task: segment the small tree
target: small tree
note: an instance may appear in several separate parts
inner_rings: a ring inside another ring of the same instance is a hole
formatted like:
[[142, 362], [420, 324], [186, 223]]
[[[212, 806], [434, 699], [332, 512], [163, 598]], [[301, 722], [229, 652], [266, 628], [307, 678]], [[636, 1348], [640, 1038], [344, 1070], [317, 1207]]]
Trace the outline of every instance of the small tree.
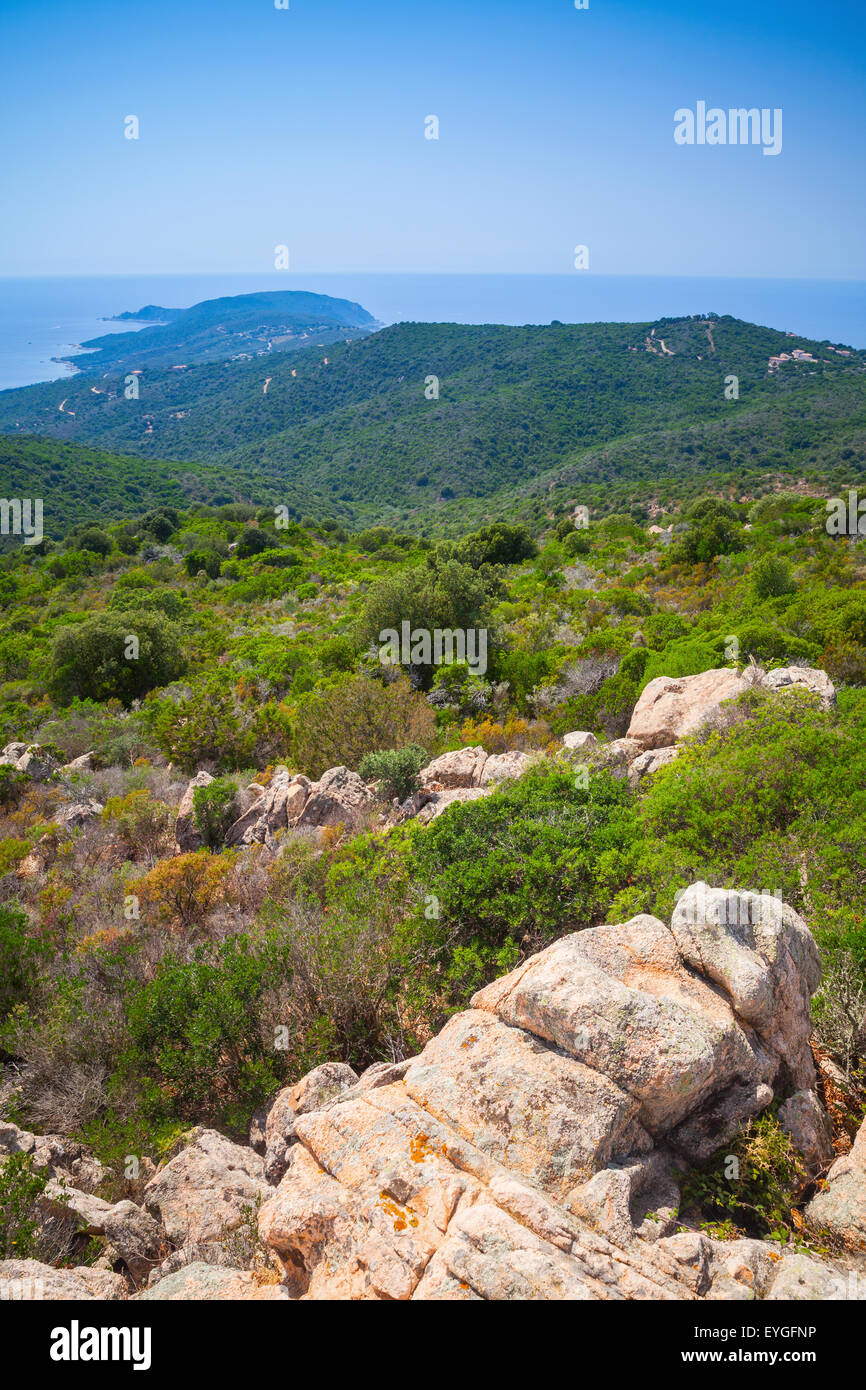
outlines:
[[796, 586], [790, 562], [783, 556], [768, 552], [759, 559], [753, 569], [752, 582], [757, 597], [762, 600], [779, 597], [795, 592]]
[[105, 701], [118, 698], [126, 706], [155, 688], [167, 684], [183, 673], [185, 662], [180, 647], [180, 635], [176, 626], [158, 612], [136, 611], [106, 611], [57, 633], [51, 653], [49, 683], [52, 693], [61, 703], [68, 704], [75, 698]]
[[242, 559], [262, 552], [270, 548], [273, 543], [273, 538], [260, 528], [252, 526], [244, 529], [237, 543], [236, 555]]

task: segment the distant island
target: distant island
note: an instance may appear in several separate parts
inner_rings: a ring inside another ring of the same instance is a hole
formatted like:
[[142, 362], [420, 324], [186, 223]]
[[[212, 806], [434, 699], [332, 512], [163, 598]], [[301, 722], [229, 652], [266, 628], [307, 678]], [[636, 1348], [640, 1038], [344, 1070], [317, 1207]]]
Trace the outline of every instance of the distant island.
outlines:
[[242, 361], [276, 352], [289, 352], [308, 346], [327, 345], [366, 336], [381, 326], [363, 306], [346, 300], [300, 291], [276, 291], [224, 297], [202, 302], [186, 309], [171, 309], [150, 304], [136, 311], [128, 310], [103, 321], [148, 323], [153, 325], [127, 333], [110, 333], [80, 343], [80, 353], [64, 359], [79, 372], [88, 374], [194, 365], [210, 361]]
[[187, 311], [178, 308], [172, 309], [160, 306], [148, 305], [137, 311], [125, 311], [113, 316], [103, 316], [102, 321], [109, 322], [151, 322], [166, 323], [172, 321]]

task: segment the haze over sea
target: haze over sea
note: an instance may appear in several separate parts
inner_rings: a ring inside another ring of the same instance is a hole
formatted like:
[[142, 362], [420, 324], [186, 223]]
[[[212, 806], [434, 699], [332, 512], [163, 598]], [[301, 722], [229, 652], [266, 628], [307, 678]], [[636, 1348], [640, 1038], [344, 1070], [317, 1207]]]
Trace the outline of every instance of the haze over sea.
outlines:
[[84, 340], [110, 332], [128, 331], [136, 325], [103, 323], [103, 318], [150, 304], [184, 308], [206, 299], [263, 290], [306, 290], [357, 301], [384, 324], [405, 321], [524, 324], [562, 322], [639, 321], [697, 313], [727, 314], [781, 330], [856, 348], [866, 348], [866, 281], [609, 276], [576, 271], [569, 275], [313, 273], [214, 274], [86, 277], [0, 278], [0, 390], [69, 376], [73, 370], [51, 358], [64, 358]]

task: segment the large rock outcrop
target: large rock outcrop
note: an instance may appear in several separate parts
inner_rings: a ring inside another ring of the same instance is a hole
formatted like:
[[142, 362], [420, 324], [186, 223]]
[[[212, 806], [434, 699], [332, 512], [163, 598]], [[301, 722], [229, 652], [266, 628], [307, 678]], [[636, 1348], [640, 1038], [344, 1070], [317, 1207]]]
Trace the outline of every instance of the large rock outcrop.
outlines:
[[651, 680], [643, 690], [634, 708], [627, 735], [645, 750], [669, 748], [713, 718], [725, 702], [735, 699], [750, 688], [760, 687], [774, 694], [795, 688], [813, 694], [827, 707], [835, 704], [836, 694], [832, 682], [824, 670], [802, 667], [788, 667], [765, 672], [758, 667], [750, 667], [740, 674], [735, 668], [719, 668], [680, 678], [662, 676]]
[[638, 742], [644, 750], [669, 747], [696, 730], [719, 709], [723, 702], [737, 698], [748, 688], [747, 680], [733, 668], [721, 668], [682, 678], [658, 677], [649, 682], [637, 700], [626, 736]]
[[790, 689], [798, 689], [816, 695], [827, 708], [836, 704], [836, 690], [827, 673], [820, 669], [793, 666], [773, 670], [763, 675], [760, 683], [762, 687], [776, 693]]
[[[287, 1171], [260, 1213], [260, 1236], [281, 1261], [292, 1295], [320, 1298], [685, 1298], [702, 1295], [712, 1282], [713, 1243], [700, 1236], [701, 1269], [666, 1234], [652, 1244], [639, 1238], [647, 1207], [633, 1213], [629, 1205], [648, 1192], [670, 1201], [676, 1163], [703, 1158], [774, 1097], [774, 1088], [802, 1087], [813, 1077], [808, 1022], [809, 996], [818, 983], [817, 952], [807, 926], [785, 905], [743, 892], [724, 897], [698, 883], [681, 898], [671, 928], [649, 915], [567, 936], [478, 993], [398, 1076], [365, 1090], [361, 1082], [318, 1109], [294, 1115]], [[756, 1296], [722, 1269], [727, 1296]]]

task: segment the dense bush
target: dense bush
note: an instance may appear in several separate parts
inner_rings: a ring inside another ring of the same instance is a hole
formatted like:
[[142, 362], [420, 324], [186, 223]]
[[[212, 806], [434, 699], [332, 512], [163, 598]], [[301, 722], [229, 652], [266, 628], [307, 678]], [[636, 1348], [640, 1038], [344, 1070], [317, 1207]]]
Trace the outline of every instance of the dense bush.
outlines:
[[292, 722], [286, 709], [273, 701], [260, 702], [255, 691], [246, 697], [223, 679], [210, 675], [180, 697], [150, 697], [142, 712], [148, 728], [162, 752], [191, 774], [203, 762], [213, 762], [222, 769], [231, 770], [276, 761], [286, 756], [292, 735]]
[[292, 750], [299, 767], [311, 777], [319, 777], [327, 768], [342, 764], [356, 770], [366, 755], [384, 748], [398, 748], [412, 743], [431, 746], [435, 731], [435, 716], [423, 696], [412, 690], [404, 676], [388, 684], [364, 675], [345, 677], [319, 692], [304, 696], [300, 701]]
[[624, 859], [635, 834], [629, 793], [622, 783], [601, 772], [591, 775], [585, 788], [571, 772], [542, 767], [480, 801], [457, 804], [423, 830], [413, 832], [408, 862], [410, 874], [435, 901], [437, 913], [429, 918], [419, 911], [414, 919], [417, 944], [428, 958], [419, 989], [435, 990], [453, 1006], [465, 1007], [474, 989], [546, 941], [599, 920], [614, 889], [621, 880]]
[[794, 592], [796, 587], [790, 562], [784, 557], [771, 552], [760, 557], [752, 571], [753, 583], [757, 597], [761, 600], [783, 596]]
[[726, 555], [744, 547], [742, 529], [736, 509], [729, 504], [714, 498], [702, 500], [692, 508], [686, 533], [676, 545], [671, 548], [671, 559], [683, 558], [690, 564], [710, 562], [720, 555]]
[[65, 704], [75, 698], [103, 701], [117, 699], [127, 706], [156, 687], [169, 683], [183, 672], [185, 665], [178, 629], [160, 614], [141, 611], [110, 611], [85, 620], [75, 626], [62, 629], [55, 639], [51, 654], [50, 685], [55, 697]]
[[15, 902], [0, 902], [0, 1023], [16, 1007], [29, 1003], [35, 991], [40, 969], [49, 953], [49, 943], [38, 936], [31, 927], [26, 912]]
[[476, 569], [482, 564], [512, 565], [533, 557], [539, 552], [535, 541], [525, 526], [497, 522], [466, 537], [460, 548], [460, 554]]
[[19, 800], [23, 792], [28, 787], [28, 780], [25, 775], [18, 772], [14, 767], [8, 765], [0, 765], [0, 806], [5, 807], [14, 806]]
[[98, 528], [88, 528], [79, 534], [77, 538], [77, 549], [93, 552], [101, 556], [106, 556], [111, 552], [112, 544], [110, 537], [102, 530]]
[[209, 943], [196, 950], [191, 960], [170, 952], [164, 956], [153, 978], [132, 991], [128, 1006], [129, 1045], [117, 1070], [142, 1088], [144, 1109], [154, 1120], [169, 1115], [218, 1124], [244, 1138], [251, 1110], [277, 1087], [284, 1073], [284, 1059], [273, 1027], [268, 1035], [262, 1027], [262, 1006], [274, 980], [279, 978], [285, 945], [278, 937], [251, 941], [234, 935], [218, 946]]
[[205, 786], [195, 788], [193, 795], [193, 817], [196, 828], [209, 848], [215, 848], [223, 843], [226, 831], [236, 818], [235, 807], [236, 786], [234, 782], [224, 777], [215, 779]]
[[111, 609], [157, 612], [162, 613], [173, 622], [179, 622], [189, 615], [189, 605], [183, 594], [162, 584], [132, 589], [131, 586], [123, 586], [118, 583], [108, 600], [107, 607]]
[[203, 571], [212, 580], [219, 576], [222, 562], [219, 555], [211, 550], [196, 549], [187, 553], [184, 559], [184, 564], [187, 574], [192, 577]]
[[240, 535], [235, 552], [238, 558], [243, 558], [258, 554], [269, 549], [272, 544], [272, 537], [262, 529], [252, 526], [246, 526]]
[[418, 744], [411, 744], [397, 750], [381, 750], [367, 754], [361, 759], [358, 769], [360, 775], [367, 780], [379, 781], [381, 795], [387, 799], [397, 798], [401, 803], [414, 789], [417, 774], [428, 761], [428, 752]]
[[786, 1243], [799, 1235], [791, 1217], [791, 1208], [806, 1186], [806, 1172], [789, 1136], [771, 1113], [752, 1119], [735, 1138], [729, 1141], [703, 1165], [687, 1174], [681, 1190], [681, 1210], [685, 1213], [694, 1208], [699, 1219], [703, 1218], [709, 1234], [723, 1239], [741, 1235]]

